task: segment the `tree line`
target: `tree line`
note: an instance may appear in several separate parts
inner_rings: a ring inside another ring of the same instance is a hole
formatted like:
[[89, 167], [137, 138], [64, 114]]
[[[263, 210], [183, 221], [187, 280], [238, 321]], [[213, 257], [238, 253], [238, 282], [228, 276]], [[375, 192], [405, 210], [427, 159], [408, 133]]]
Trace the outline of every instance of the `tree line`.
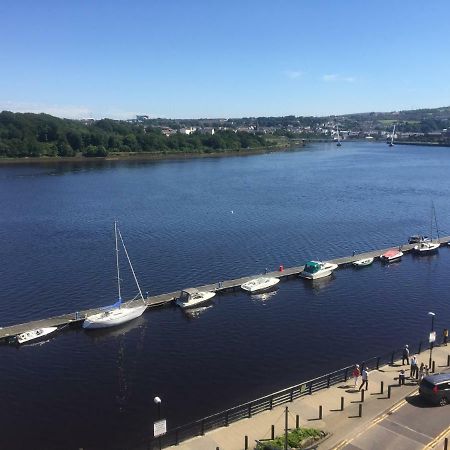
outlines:
[[208, 153], [229, 150], [237, 151], [268, 146], [263, 135], [241, 132], [235, 132], [231, 130], [219, 131], [213, 135], [203, 134], [196, 132], [190, 135], [178, 133], [166, 137], [160, 129], [142, 124], [109, 119], [98, 120], [87, 124], [77, 120], [63, 119], [46, 114], [18, 113], [3, 111], [0, 115], [0, 157], [76, 156], [81, 154], [87, 157], [106, 156], [111, 153], [126, 152], [144, 152], [167, 153], [183, 152], [194, 153]]

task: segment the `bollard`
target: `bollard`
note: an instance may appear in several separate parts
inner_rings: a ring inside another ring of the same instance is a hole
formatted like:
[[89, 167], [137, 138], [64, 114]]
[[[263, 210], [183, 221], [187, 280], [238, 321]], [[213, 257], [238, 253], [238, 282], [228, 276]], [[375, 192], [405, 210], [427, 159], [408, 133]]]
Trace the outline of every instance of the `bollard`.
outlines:
[[448, 355], [447, 358], [447, 366], [450, 366], [450, 355]]
[[389, 384], [388, 388], [388, 392], [387, 397], [389, 400], [391, 397], [391, 387]]
[[300, 418], [298, 414], [296, 416], [296, 428], [299, 428], [300, 426]]
[[360, 402], [363, 403], [364, 401], [365, 394], [365, 390], [364, 388], [361, 392], [361, 398]]
[[432, 364], [432, 372], [435, 373], [435, 362], [433, 359]]
[[380, 386], [380, 394], [383, 394], [384, 392], [384, 383], [385, 382], [381, 381]]
[[244, 442], [244, 450], [248, 450], [248, 437], [246, 434]]
[[444, 450], [448, 450], [448, 438], [445, 438], [444, 443]]
[[271, 425], [271, 440], [274, 440], [275, 438], [275, 426], [273, 425]]
[[341, 396], [341, 402], [340, 411], [343, 411], [344, 409], [344, 398], [345, 397]]
[[359, 404], [359, 416], [361, 419], [362, 415], [362, 404]]
[[319, 407], [319, 420], [322, 420], [323, 414], [323, 409], [321, 404]]

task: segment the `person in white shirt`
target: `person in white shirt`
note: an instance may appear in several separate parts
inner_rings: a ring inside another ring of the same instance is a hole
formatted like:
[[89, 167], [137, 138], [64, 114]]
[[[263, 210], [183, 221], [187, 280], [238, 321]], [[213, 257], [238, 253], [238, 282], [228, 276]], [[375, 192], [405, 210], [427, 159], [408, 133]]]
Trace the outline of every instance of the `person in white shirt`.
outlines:
[[361, 390], [365, 385], [365, 390], [368, 390], [368, 369], [366, 366], [362, 371], [361, 377], [362, 379], [362, 383], [358, 390]]

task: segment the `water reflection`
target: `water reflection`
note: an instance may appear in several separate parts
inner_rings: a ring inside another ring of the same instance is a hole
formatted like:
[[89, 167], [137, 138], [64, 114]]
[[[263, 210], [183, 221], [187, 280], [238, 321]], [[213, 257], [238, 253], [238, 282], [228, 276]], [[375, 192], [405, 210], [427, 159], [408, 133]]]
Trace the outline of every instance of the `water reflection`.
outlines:
[[265, 302], [272, 298], [273, 297], [277, 294], [277, 290], [273, 290], [269, 292], [259, 293], [261, 294], [255, 294], [251, 295], [251, 299], [254, 300], [258, 301]]
[[214, 306], [212, 305], [207, 305], [209, 306], [204, 306], [195, 308], [191, 308], [183, 310], [183, 316], [189, 320], [190, 319], [196, 319], [198, 318], [208, 310]]
[[85, 330], [85, 334], [94, 341], [100, 341], [112, 338], [119, 338], [123, 336], [132, 330], [139, 329], [137, 328], [145, 329], [145, 317], [141, 316], [127, 323], [113, 328], [93, 329], [86, 331]]
[[324, 289], [331, 284], [334, 279], [335, 281], [335, 276], [334, 274], [330, 275], [330, 276], [322, 278], [309, 280], [305, 280], [304, 283], [307, 289], [309, 289], [318, 292]]

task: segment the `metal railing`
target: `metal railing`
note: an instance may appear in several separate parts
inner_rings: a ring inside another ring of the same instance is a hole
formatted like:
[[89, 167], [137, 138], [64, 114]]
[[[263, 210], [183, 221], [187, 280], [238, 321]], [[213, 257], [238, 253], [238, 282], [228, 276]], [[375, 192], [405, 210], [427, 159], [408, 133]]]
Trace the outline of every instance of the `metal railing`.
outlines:
[[[254, 415], [292, 401], [296, 399], [347, 381], [352, 375], [354, 364], [290, 387], [231, 408], [170, 430], [163, 436], [151, 439], [147, 446], [147, 450], [159, 450], [161, 443], [161, 448], [177, 445], [181, 442], [194, 437], [203, 435], [207, 432], [220, 427], [225, 427], [232, 423], [245, 418], [250, 418]], [[384, 365], [393, 365], [395, 361], [402, 358], [403, 349], [398, 349], [385, 354], [365, 360], [360, 364], [361, 368], [366, 367], [370, 370], [375, 370]], [[413, 345], [409, 347], [411, 355], [420, 353], [430, 348], [428, 342], [420, 341], [417, 346]]]

